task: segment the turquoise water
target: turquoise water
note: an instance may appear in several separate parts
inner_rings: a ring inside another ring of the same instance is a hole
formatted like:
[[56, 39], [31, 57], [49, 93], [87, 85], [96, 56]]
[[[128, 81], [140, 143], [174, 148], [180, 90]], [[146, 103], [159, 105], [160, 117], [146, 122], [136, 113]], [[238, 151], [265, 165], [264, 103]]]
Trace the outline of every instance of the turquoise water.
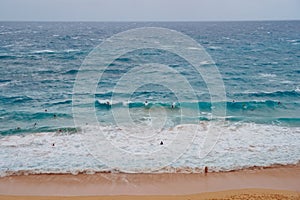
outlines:
[[[80, 147], [77, 128], [73, 122], [72, 105], [73, 86], [79, 69], [86, 56], [100, 43], [114, 34], [134, 28], [145, 27], [161, 27], [173, 29], [189, 36], [202, 45], [215, 62], [223, 79], [227, 97], [226, 106], [226, 124], [218, 131], [224, 132], [223, 137], [232, 142], [232, 162], [220, 162], [225, 154], [231, 155], [227, 148], [219, 149], [217, 144], [214, 155], [204, 161], [194, 163], [193, 153], [187, 153], [182, 160], [172, 163], [172, 167], [201, 167], [208, 164], [218, 170], [227, 170], [258, 165], [285, 164], [298, 162], [300, 157], [300, 132], [300, 21], [272, 22], [192, 22], [156, 23], [152, 22], [142, 23], [80, 23], [0, 22], [0, 29], [0, 151], [1, 155], [0, 172], [37, 171], [85, 171], [89, 169], [100, 171], [108, 167], [94, 160]], [[169, 52], [155, 49], [141, 49], [121, 56], [108, 67], [100, 80], [95, 94], [89, 94], [95, 98], [95, 111], [100, 125], [112, 135], [118, 133], [112, 111], [122, 112], [129, 109], [135, 124], [147, 126], [150, 116], [149, 111], [156, 107], [164, 110], [167, 117], [163, 132], [182, 126], [189, 131], [189, 124], [204, 124], [204, 127], [219, 123], [220, 119], [212, 117], [212, 107], [224, 102], [217, 102], [212, 105], [207, 87], [203, 79], [195, 73], [188, 62], [180, 57]], [[180, 102], [170, 89], [153, 84], [144, 85], [131, 94], [121, 92], [115, 93], [114, 89], [119, 79], [137, 64], [150, 62], [164, 64], [176, 70], [188, 80], [196, 94], [197, 99], [189, 100], [189, 93], [184, 94], [186, 101]], [[182, 118], [181, 109], [199, 109], [199, 116]], [[234, 142], [258, 134], [266, 137], [253, 139], [247, 147]], [[63, 149], [52, 151], [52, 143], [65, 145]], [[233, 159], [240, 158], [238, 151], [245, 148], [243, 161]], [[106, 105], [113, 95], [115, 99], [111, 105]], [[274, 148], [274, 155], [267, 153], [269, 148]], [[130, 130], [134, 132], [144, 132], [140, 128]], [[249, 154], [249, 145], [256, 154]], [[130, 95], [130, 102], [123, 100]], [[262, 140], [262, 146], [254, 145]], [[230, 142], [222, 145], [229, 147]], [[22, 159], [18, 161], [12, 155]], [[246, 160], [253, 157], [253, 161]], [[35, 160], [41, 156], [40, 161]], [[148, 104], [145, 108], [145, 100]], [[236, 131], [237, 135], [231, 135]], [[67, 155], [60, 152], [68, 152]]]

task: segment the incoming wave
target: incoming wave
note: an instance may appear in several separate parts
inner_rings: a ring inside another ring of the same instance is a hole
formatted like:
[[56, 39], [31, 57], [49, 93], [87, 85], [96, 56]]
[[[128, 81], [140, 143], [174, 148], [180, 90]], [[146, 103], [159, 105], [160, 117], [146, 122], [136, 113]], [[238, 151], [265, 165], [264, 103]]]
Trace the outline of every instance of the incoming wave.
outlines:
[[[240, 169], [249, 168], [256, 166], [272, 166], [276, 164], [286, 165], [299, 163], [300, 150], [299, 143], [300, 139], [299, 134], [299, 127], [283, 127], [272, 125], [245, 123], [237, 123], [221, 124], [217, 122], [204, 122], [197, 125], [191, 125], [187, 124], [179, 125], [171, 129], [165, 130], [160, 134], [166, 145], [171, 143], [175, 132], [180, 135], [198, 128], [198, 131], [190, 147], [180, 158], [173, 162], [167, 167], [163, 167], [155, 172], [160, 173], [164, 172], [179, 173], [195, 173], [200, 172], [206, 165], [210, 171], [228, 171]], [[59, 132], [47, 132], [22, 135], [15, 135], [0, 137], [0, 152], [6, 152], [0, 154], [0, 176], [15, 175], [24, 173], [29, 174], [52, 173], [70, 173], [75, 174], [88, 172], [92, 173], [99, 172], [123, 172], [122, 167], [130, 168], [132, 164], [127, 161], [125, 157], [121, 160], [116, 160], [116, 164], [120, 165], [118, 169], [109, 167], [100, 161], [94, 158], [91, 152], [87, 151], [89, 143], [83, 145], [82, 141], [85, 136], [84, 133], [76, 132], [72, 134]], [[147, 129], [136, 127], [129, 128], [111, 127], [100, 127], [102, 132], [109, 141], [99, 141], [99, 148], [105, 148], [105, 145], [101, 145], [102, 142], [112, 142], [128, 152], [140, 149], [152, 152], [153, 148], [164, 148], [165, 145], [161, 146], [160, 141], [150, 138], [149, 143], [145, 142], [137, 142], [128, 138], [123, 137], [126, 132], [153, 135], [152, 129]], [[208, 133], [208, 129], [214, 132], [223, 132], [215, 147], [206, 157], [200, 159], [198, 155], [201, 149], [204, 138], [203, 136]], [[89, 131], [94, 131], [98, 133], [100, 129], [94, 129], [90, 127]], [[152, 169], [137, 169], [141, 172], [148, 171]], [[150, 164], [154, 160], [149, 160]], [[108, 149], [102, 149], [104, 152]]]
[[[261, 92], [245, 93], [241, 93], [241, 95], [246, 95], [253, 98], [253, 97], [266, 98], [275, 98], [279, 99], [283, 97], [291, 97], [300, 98], [300, 91], [297, 89], [293, 90], [280, 91], [266, 92]], [[237, 95], [238, 97], [238, 94]]]
[[[130, 108], [143, 107], [160, 106], [168, 108], [197, 108], [207, 110], [211, 110], [213, 106], [217, 106], [224, 105], [224, 102], [147, 102], [149, 101], [145, 102], [138, 101], [134, 102], [128, 101], [115, 101], [111, 102], [110, 100], [96, 100], [95, 103], [98, 108], [110, 106], [111, 107], [128, 107]], [[300, 106], [300, 103], [294, 102], [283, 102], [277, 101], [267, 100], [265, 101], [242, 101], [238, 102], [234, 101], [226, 102], [227, 109], [233, 110], [238, 109], [248, 110], [252, 110], [252, 111], [257, 108], [263, 109], [266, 108], [286, 108], [287, 105], [291, 105], [295, 107]]]

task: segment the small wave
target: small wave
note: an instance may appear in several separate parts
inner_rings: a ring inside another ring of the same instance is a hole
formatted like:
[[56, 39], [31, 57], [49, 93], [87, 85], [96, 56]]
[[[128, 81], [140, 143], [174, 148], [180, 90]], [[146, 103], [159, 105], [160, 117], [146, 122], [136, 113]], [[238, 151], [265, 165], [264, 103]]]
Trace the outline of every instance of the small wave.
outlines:
[[209, 46], [208, 48], [212, 50], [219, 50], [223, 48], [219, 46], [218, 46]]
[[68, 104], [72, 104], [72, 100], [68, 99], [70, 100], [65, 100], [57, 102], [52, 102], [47, 105], [51, 106], [59, 105]]
[[6, 82], [4, 83], [0, 83], [0, 87], [4, 87], [10, 84], [10, 82]]
[[23, 95], [25, 96], [0, 96], [0, 101], [2, 101], [4, 103], [20, 103], [33, 100], [31, 97], [27, 96]]
[[[142, 102], [138, 102], [124, 101], [120, 101], [110, 102], [112, 101], [105, 99], [107, 100], [96, 100], [96, 105], [101, 108], [102, 107], [108, 107], [106, 106], [113, 107], [124, 107], [135, 108], [144, 107], [148, 108], [153, 106], [157, 106], [173, 108], [174, 107], [175, 109], [175, 106], [179, 106], [179, 103], [170, 102], [172, 103], [164, 102], [146, 102], [148, 103]], [[193, 105], [192, 103], [191, 105]]]
[[15, 59], [19, 57], [15, 55], [5, 54], [0, 54], [0, 59]]
[[44, 50], [37, 50], [32, 52], [32, 53], [37, 54], [52, 54], [56, 52], [57, 51], [46, 49]]
[[119, 57], [121, 58], [117, 58], [116, 61], [121, 62], [128, 62], [132, 59], [125, 57]]
[[0, 32], [0, 35], [4, 35], [13, 34], [16, 33], [11, 31], [6, 31], [4, 32]]
[[267, 78], [273, 78], [277, 76], [276, 74], [264, 73], [263, 73], [258, 74], [262, 77]]
[[67, 49], [62, 52], [65, 52], [69, 53], [72, 52], [79, 52], [81, 50], [77, 49]]
[[[71, 127], [58, 127], [40, 126], [36, 127], [34, 123], [28, 123], [26, 127], [17, 127], [13, 129], [3, 130], [5, 131], [0, 131], [0, 136], [12, 136], [16, 138], [20, 138], [21, 141], [23, 137], [25, 136], [23, 135], [32, 134], [56, 134], [61, 135], [77, 133], [77, 128]], [[8, 143], [3, 143], [2, 145], [6, 146], [10, 144]]]
[[9, 45], [4, 45], [3, 48], [7, 48], [15, 46], [14, 44], [7, 44]]
[[1, 80], [0, 78], [0, 83], [4, 83], [12, 81], [8, 79], [3, 79]]
[[299, 97], [300, 95], [299, 89], [297, 88], [294, 90], [282, 90], [274, 91], [266, 92], [268, 91], [258, 92], [252, 92], [248, 91], [240, 93], [235, 93], [234, 96], [240, 96], [247, 95], [249, 97], [259, 97], [268, 98], [266, 97], [272, 98], [279, 99], [283, 97]]
[[11, 80], [0, 80], [0, 87], [3, 87], [9, 85], [11, 82]]
[[78, 73], [78, 70], [76, 69], [71, 69], [73, 70], [69, 70], [63, 73], [66, 74], [73, 75]]
[[[292, 84], [293, 82], [289, 80], [283, 80], [285, 81], [281, 81], [280, 83], [287, 84]], [[296, 90], [295, 89], [295, 91], [296, 91]]]
[[287, 40], [287, 42], [294, 44], [295, 43], [300, 43], [300, 39], [289, 39], [291, 40]]
[[200, 48], [194, 47], [187, 47], [187, 49], [192, 50], [202, 50]]
[[208, 61], [203, 61], [199, 63], [201, 64], [199, 65], [205, 66], [214, 64], [212, 62]]
[[[71, 119], [72, 117], [72, 115], [71, 114], [55, 112], [45, 112], [47, 111], [42, 112], [38, 112], [34, 113], [27, 111], [13, 111], [11, 112], [6, 112], [2, 114], [2, 115], [6, 117], [7, 120], [11, 120], [27, 122], [38, 121], [44, 119], [55, 119], [64, 118]], [[63, 103], [69, 103], [67, 102], [60, 102]]]

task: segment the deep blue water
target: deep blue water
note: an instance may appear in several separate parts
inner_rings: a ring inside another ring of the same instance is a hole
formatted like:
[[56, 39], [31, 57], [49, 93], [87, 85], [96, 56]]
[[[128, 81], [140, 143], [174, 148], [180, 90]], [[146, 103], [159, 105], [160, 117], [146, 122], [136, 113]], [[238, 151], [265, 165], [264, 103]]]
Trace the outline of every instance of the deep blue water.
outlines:
[[[290, 126], [299, 126], [300, 120], [300, 36], [300, 21], [282, 21], [280, 22], [199, 22], [165, 23], [54, 23], [28, 22], [0, 22], [0, 131], [2, 135], [17, 133], [46, 131], [74, 127], [72, 119], [72, 91], [77, 72], [84, 59], [93, 48], [112, 35], [132, 28], [152, 26], [170, 28], [188, 35], [202, 45], [215, 61], [224, 81], [227, 95], [227, 110], [228, 120], [253, 122], [282, 124]], [[187, 62], [167, 52], [146, 50], [125, 55], [114, 62], [105, 75], [101, 88], [105, 87], [107, 92], [94, 94], [99, 101], [109, 99], [112, 95], [111, 89], [124, 72], [140, 58], [139, 62], [151, 62], [156, 61], [174, 68], [182, 68], [182, 73], [187, 76], [197, 92], [199, 104], [201, 111], [209, 113], [211, 109], [208, 93], [205, 83], [188, 70]], [[142, 88], [133, 95], [131, 107], [139, 107], [146, 100], [169, 108], [175, 99], [170, 91], [155, 87], [150, 91]], [[102, 109], [106, 106], [96, 101], [95, 103], [99, 117], [108, 115], [109, 109]], [[190, 102], [181, 102], [180, 106], [190, 106]], [[199, 120], [208, 120], [207, 116], [199, 116]], [[105, 118], [101, 121], [110, 122], [109, 118]]]

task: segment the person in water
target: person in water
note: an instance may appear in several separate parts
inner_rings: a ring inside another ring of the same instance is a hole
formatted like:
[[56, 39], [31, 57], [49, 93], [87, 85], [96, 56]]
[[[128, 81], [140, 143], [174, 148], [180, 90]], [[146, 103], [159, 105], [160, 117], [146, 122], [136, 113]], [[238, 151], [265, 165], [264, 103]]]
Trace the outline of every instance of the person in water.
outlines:
[[146, 106], [148, 105], [148, 101], [146, 100], [144, 103], [145, 107]]
[[108, 100], [106, 103], [109, 107], [111, 104]]
[[171, 106], [172, 109], [174, 109], [176, 105], [176, 103], [174, 101]]

